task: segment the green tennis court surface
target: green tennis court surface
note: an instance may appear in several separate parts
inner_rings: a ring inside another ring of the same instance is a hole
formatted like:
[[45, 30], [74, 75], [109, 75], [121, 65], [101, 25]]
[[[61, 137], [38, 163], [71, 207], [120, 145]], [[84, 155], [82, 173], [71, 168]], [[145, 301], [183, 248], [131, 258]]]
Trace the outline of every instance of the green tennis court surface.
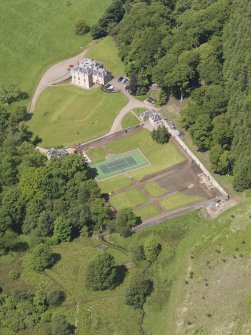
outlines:
[[116, 175], [121, 174], [134, 169], [148, 165], [149, 163], [140, 151], [136, 149], [137, 150], [130, 151], [116, 156], [112, 158], [95, 164], [91, 164], [90, 166], [91, 168], [96, 170], [96, 177], [98, 180], [102, 180]]

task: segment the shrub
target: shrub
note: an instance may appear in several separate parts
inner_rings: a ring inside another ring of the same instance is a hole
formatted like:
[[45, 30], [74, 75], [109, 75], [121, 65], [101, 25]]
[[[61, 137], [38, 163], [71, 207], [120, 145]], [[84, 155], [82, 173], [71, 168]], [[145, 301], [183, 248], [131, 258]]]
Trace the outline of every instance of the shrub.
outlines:
[[170, 137], [170, 135], [166, 128], [162, 126], [158, 126], [157, 130], [153, 130], [151, 135], [153, 140], [158, 143], [160, 144], [164, 144], [168, 142]]
[[144, 251], [146, 258], [146, 260], [152, 263], [156, 260], [161, 250], [161, 246], [159, 242], [158, 242], [154, 236], [151, 236], [145, 241], [144, 246]]
[[48, 268], [53, 265], [54, 261], [52, 251], [50, 247], [43, 243], [39, 243], [34, 249], [31, 255], [31, 265], [34, 270], [39, 272], [44, 270], [44, 269]]
[[74, 333], [74, 326], [73, 326], [66, 320], [65, 316], [59, 315], [57, 316], [56, 316], [52, 319], [52, 323], [50, 335], [73, 335]]
[[63, 242], [67, 242], [71, 241], [72, 237], [72, 227], [71, 222], [67, 219], [61, 216], [58, 216], [54, 222], [54, 234], [53, 236], [55, 240], [58, 243]]
[[132, 258], [133, 262], [136, 262], [146, 259], [145, 256], [143, 245], [137, 245], [133, 247], [131, 251], [132, 253]]
[[57, 289], [59, 288], [51, 287], [53, 288], [48, 289], [46, 296], [46, 300], [49, 305], [55, 307], [61, 305], [65, 299], [65, 293], [61, 290]]
[[114, 288], [116, 284], [117, 272], [117, 267], [116, 269], [115, 264], [114, 257], [110, 254], [105, 252], [105, 253], [98, 255], [96, 259], [90, 263], [87, 270], [86, 279], [86, 284], [87, 288], [94, 290], [103, 290], [110, 289]]
[[146, 297], [151, 293], [153, 284], [152, 285], [152, 281], [148, 279], [144, 279], [144, 274], [142, 274], [140, 278], [133, 279], [130, 283], [126, 290], [125, 295], [125, 300], [126, 304], [132, 306], [136, 309], [138, 308], [142, 308], [146, 300]]
[[117, 212], [114, 227], [113, 225], [114, 230], [120, 234], [122, 236], [126, 237], [130, 235], [131, 233], [131, 228], [138, 224], [138, 219], [133, 212], [131, 208], [125, 208]]
[[19, 278], [20, 276], [20, 272], [15, 270], [10, 270], [8, 275], [10, 279], [15, 280]]
[[85, 21], [81, 19], [82, 20], [77, 21], [75, 27], [75, 33], [78, 35], [83, 35], [89, 32], [90, 31], [90, 27]]

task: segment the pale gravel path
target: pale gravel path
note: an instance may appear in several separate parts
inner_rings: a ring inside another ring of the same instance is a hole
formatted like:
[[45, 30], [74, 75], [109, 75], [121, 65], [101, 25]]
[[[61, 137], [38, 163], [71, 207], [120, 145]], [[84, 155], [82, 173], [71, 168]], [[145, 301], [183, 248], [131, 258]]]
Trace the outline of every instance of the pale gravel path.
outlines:
[[123, 129], [121, 123], [126, 114], [136, 108], [142, 108], [149, 109], [153, 108], [155, 110], [159, 110], [159, 109], [154, 107], [154, 106], [143, 102], [138, 100], [132, 96], [131, 96], [122, 86], [121, 91], [128, 99], [128, 104], [122, 108], [122, 109], [116, 117], [110, 130], [108, 134], [106, 135], [109, 135]]
[[76, 65], [79, 61], [83, 60], [84, 56], [88, 52], [90, 47], [83, 51], [78, 55], [62, 61], [54, 65], [47, 70], [43, 75], [38, 85], [32, 98], [30, 109], [29, 113], [33, 113], [34, 111], [37, 100], [40, 95], [47, 87], [51, 86], [53, 82], [66, 75], [67, 75], [68, 71], [67, 69], [70, 64]]

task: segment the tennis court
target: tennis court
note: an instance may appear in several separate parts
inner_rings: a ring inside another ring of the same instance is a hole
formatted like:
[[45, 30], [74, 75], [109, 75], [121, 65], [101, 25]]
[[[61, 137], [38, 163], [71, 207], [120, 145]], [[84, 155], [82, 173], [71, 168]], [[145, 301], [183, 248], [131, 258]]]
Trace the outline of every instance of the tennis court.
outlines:
[[101, 180], [120, 174], [124, 173], [128, 171], [148, 165], [150, 164], [147, 160], [140, 151], [141, 150], [135, 149], [137, 150], [130, 151], [116, 156], [112, 158], [95, 164], [91, 164], [90, 166], [91, 168], [96, 170], [97, 175], [96, 176], [97, 180]]

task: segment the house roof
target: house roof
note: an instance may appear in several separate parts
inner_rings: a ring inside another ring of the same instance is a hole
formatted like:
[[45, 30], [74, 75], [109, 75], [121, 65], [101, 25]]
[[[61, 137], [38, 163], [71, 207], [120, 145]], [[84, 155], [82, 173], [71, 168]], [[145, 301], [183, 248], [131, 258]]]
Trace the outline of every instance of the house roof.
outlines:
[[47, 155], [49, 158], [54, 157], [58, 157], [58, 158], [60, 157], [68, 154], [68, 151], [64, 149], [58, 149], [52, 148], [47, 151]]
[[147, 111], [140, 113], [140, 118], [143, 119], [149, 118], [153, 121], [156, 122], [160, 121], [164, 119], [164, 116], [160, 113], [157, 112], [153, 110], [147, 110]]
[[104, 68], [102, 63], [86, 58], [81, 62], [81, 63], [75, 66], [72, 70], [72, 72], [79, 72], [84, 73], [88, 75], [92, 75], [90, 74], [96, 75], [101, 77], [105, 77], [107, 74], [108, 73], [106, 69]]

